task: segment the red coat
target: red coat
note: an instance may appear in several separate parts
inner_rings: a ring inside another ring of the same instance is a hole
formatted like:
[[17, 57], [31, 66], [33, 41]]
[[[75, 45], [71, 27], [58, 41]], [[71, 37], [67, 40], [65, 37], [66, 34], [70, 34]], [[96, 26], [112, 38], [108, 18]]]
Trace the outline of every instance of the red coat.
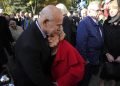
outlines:
[[58, 84], [58, 86], [77, 86], [77, 84], [81, 79], [82, 81], [82, 79], [84, 75], [85, 66], [85, 62], [82, 57], [75, 48], [70, 45], [66, 40], [64, 40], [59, 43], [59, 44], [57, 53], [52, 66], [52, 74], [53, 80], [57, 82]]

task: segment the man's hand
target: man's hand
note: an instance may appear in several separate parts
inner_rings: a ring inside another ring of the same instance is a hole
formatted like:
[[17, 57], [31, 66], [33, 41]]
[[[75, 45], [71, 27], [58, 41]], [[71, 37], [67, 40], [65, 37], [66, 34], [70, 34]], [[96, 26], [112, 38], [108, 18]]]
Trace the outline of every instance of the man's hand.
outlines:
[[114, 62], [114, 58], [111, 54], [107, 53], [106, 52], [106, 56], [109, 62]]

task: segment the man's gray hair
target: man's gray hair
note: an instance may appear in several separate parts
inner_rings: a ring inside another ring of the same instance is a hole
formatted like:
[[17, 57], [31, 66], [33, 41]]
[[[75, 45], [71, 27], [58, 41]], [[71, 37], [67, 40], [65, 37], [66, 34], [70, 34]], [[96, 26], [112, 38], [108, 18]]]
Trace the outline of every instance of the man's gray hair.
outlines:
[[39, 11], [39, 16], [41, 17], [45, 16], [43, 17], [46, 17], [46, 19], [51, 20], [53, 19], [53, 16], [51, 10], [50, 12], [50, 8], [47, 8], [43, 9], [40, 13]]
[[51, 20], [53, 20], [55, 16], [55, 13], [59, 13], [57, 12], [60, 11], [58, 8], [53, 5], [48, 5], [47, 7], [43, 8], [41, 12], [39, 14], [40, 17], [46, 17], [46, 19]]

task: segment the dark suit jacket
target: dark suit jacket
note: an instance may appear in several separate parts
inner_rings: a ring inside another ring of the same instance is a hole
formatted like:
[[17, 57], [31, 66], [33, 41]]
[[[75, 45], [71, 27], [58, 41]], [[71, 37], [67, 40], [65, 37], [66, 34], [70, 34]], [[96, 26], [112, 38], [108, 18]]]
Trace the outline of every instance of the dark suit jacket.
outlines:
[[68, 42], [72, 44], [72, 38], [71, 40], [72, 34], [72, 19], [67, 16], [64, 16], [63, 21], [63, 31], [64, 31], [66, 35], [65, 38]]
[[16, 56], [15, 59], [16, 68], [14, 70], [13, 77], [15, 81], [16, 86], [52, 86], [52, 84], [48, 79], [50, 71], [50, 64], [49, 66], [48, 62], [50, 58], [49, 55], [50, 57], [50, 51], [47, 41], [43, 37], [35, 22], [34, 22], [27, 28], [29, 29], [25, 30], [18, 40], [16, 44], [15, 51]]

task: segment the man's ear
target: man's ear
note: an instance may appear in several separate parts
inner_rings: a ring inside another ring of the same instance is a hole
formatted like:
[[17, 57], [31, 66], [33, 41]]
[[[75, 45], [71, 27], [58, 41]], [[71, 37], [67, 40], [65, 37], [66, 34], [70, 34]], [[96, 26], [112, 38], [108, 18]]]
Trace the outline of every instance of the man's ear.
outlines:
[[44, 19], [43, 22], [43, 26], [45, 26], [46, 27], [49, 20], [48, 19]]

